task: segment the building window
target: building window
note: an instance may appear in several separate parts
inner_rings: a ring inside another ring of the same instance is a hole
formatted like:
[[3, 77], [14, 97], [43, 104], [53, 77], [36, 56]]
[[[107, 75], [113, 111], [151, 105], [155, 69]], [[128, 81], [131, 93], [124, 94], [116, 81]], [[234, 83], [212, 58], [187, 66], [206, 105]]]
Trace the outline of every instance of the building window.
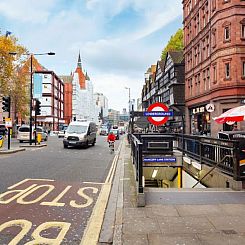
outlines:
[[245, 38], [245, 24], [242, 25], [241, 36], [243, 38]]
[[214, 65], [213, 68], [213, 81], [215, 85], [217, 82], [217, 72], [216, 65]]
[[198, 43], [197, 49], [198, 63], [201, 63], [201, 58], [200, 49], [200, 45]]
[[245, 61], [242, 61], [242, 77], [245, 78]]
[[207, 68], [206, 76], [208, 89], [210, 90], [211, 86], [210, 81], [210, 70], [211, 69]]
[[207, 36], [206, 39], [206, 43], [207, 45], [206, 50], [207, 54], [206, 57], [208, 58], [210, 54], [210, 50], [209, 41], [209, 36]]
[[216, 46], [216, 31], [215, 27], [212, 31], [212, 48], [215, 48]]
[[241, 38], [244, 39], [245, 39], [245, 18], [240, 21], [241, 27]]
[[225, 77], [226, 79], [230, 79], [230, 63], [225, 63]]
[[200, 30], [200, 16], [198, 12], [197, 17], [197, 29], [199, 33]]
[[228, 26], [227, 25], [224, 29], [224, 41], [229, 41], [230, 39], [230, 27]]
[[202, 56], [203, 60], [202, 58], [203, 62], [206, 58], [205, 54], [206, 56], [206, 51], [205, 38], [202, 40], [202, 47], [203, 49]]
[[216, 0], [212, 0], [212, 11], [215, 11], [216, 9]]
[[206, 72], [204, 69], [203, 74], [203, 79], [204, 87], [204, 91], [208, 90], [207, 89], [206, 76]]

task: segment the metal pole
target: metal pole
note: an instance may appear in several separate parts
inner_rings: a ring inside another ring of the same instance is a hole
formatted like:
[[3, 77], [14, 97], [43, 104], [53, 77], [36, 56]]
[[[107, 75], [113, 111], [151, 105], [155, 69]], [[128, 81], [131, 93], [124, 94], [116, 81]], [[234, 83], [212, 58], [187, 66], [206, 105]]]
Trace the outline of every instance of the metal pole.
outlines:
[[30, 107], [29, 105], [30, 109], [29, 107], [30, 111], [30, 129], [29, 140], [29, 144], [32, 145], [32, 88], [33, 90], [32, 85], [32, 74], [33, 76], [32, 72], [33, 74], [32, 67], [32, 56], [33, 56], [31, 53], [30, 62], [30, 71], [31, 75], [30, 90]]
[[35, 130], [34, 128], [35, 134], [34, 133], [35, 141], [35, 146], [37, 142], [37, 126], [36, 128], [37, 124], [37, 119], [36, 108], [37, 104], [35, 99], [35, 119], [34, 117], [35, 123]]
[[130, 106], [131, 101], [130, 92], [130, 88], [128, 88], [129, 90], [129, 115], [131, 110], [131, 104]]
[[[8, 127], [8, 150], [10, 150], [10, 127]], [[8, 116], [10, 119], [11, 115], [10, 111], [11, 109], [11, 100], [9, 95], [9, 111]]]

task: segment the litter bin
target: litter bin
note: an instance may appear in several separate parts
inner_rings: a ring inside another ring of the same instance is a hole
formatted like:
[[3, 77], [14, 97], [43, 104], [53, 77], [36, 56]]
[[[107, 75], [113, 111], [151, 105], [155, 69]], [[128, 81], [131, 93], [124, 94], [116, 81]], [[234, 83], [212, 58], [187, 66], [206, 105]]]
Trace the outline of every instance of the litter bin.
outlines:
[[0, 135], [0, 149], [3, 145], [3, 140], [4, 140], [2, 135]]
[[42, 139], [42, 134], [41, 133], [37, 133], [37, 143], [40, 144]]

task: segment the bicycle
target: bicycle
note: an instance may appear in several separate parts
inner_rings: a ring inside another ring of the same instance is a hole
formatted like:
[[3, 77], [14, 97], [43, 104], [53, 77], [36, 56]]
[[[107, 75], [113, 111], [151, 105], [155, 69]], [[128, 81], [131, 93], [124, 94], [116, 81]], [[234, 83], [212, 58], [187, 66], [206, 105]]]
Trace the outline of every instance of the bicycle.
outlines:
[[114, 141], [110, 141], [108, 142], [109, 144], [109, 150], [111, 154], [114, 152]]

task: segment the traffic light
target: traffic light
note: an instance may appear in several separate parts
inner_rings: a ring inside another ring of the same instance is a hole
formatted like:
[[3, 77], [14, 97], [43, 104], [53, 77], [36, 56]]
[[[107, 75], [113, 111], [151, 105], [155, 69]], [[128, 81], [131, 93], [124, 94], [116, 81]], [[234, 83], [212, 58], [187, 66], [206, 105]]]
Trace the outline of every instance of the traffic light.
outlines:
[[41, 115], [41, 102], [38, 100], [36, 100], [35, 109], [35, 114], [37, 115]]
[[10, 97], [9, 96], [5, 96], [1, 99], [3, 100], [2, 105], [3, 105], [2, 108], [4, 112], [10, 112]]

